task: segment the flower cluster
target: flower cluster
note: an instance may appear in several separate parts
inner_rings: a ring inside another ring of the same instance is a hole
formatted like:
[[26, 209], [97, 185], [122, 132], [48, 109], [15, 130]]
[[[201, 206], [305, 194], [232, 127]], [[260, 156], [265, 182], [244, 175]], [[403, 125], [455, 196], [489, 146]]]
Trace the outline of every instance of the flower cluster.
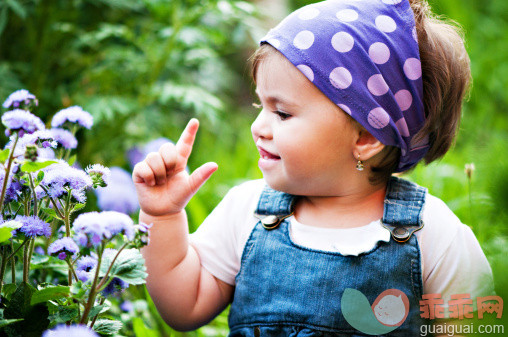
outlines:
[[41, 184], [47, 188], [49, 193], [49, 196], [53, 198], [59, 198], [67, 194], [70, 189], [73, 198], [83, 204], [86, 200], [85, 190], [92, 187], [93, 183], [91, 178], [83, 171], [70, 166], [64, 161], [51, 165], [44, 169], [45, 174]]
[[93, 118], [90, 113], [89, 113], [78, 106], [73, 106], [61, 110], [54, 115], [51, 123], [52, 127], [58, 127], [63, 125], [67, 122], [78, 124], [83, 127], [87, 129], [91, 128], [93, 124]]
[[25, 237], [34, 238], [40, 236], [45, 236], [49, 238], [51, 235], [51, 229], [50, 225], [39, 218], [35, 216], [16, 216], [15, 220], [23, 224], [19, 231], [23, 233]]
[[75, 254], [79, 251], [79, 248], [73, 240], [69, 237], [65, 237], [55, 241], [49, 246], [48, 251], [49, 255], [58, 256], [59, 260], [64, 260], [69, 257]]
[[65, 325], [60, 325], [55, 328], [51, 330], [46, 330], [42, 336], [43, 337], [70, 337], [68, 336], [77, 337], [99, 337], [99, 335], [85, 325], [73, 325], [69, 326]]
[[78, 243], [82, 246], [87, 247], [99, 245], [103, 240], [109, 240], [115, 236], [120, 234], [124, 234], [128, 240], [133, 240], [135, 234], [134, 225], [132, 219], [125, 214], [113, 211], [105, 211], [103, 212], [90, 212], [79, 215], [75, 220], [73, 224], [73, 228], [75, 232]]
[[7, 109], [15, 109], [24, 107], [28, 108], [32, 105], [38, 106], [38, 101], [35, 96], [25, 89], [21, 89], [14, 92], [5, 100], [2, 106]]
[[41, 130], [45, 128], [44, 124], [40, 118], [34, 115], [28, 111], [19, 109], [15, 109], [7, 112], [2, 115], [2, 122], [6, 128], [7, 128], [5, 132], [8, 137], [14, 132], [18, 132], [19, 136], [22, 137], [26, 133], [31, 134], [38, 130]]
[[91, 277], [91, 273], [93, 269], [97, 266], [97, 258], [87, 255], [82, 257], [77, 261], [76, 272], [76, 273], [79, 279], [83, 282], [84, 282], [88, 281]]
[[94, 188], [101, 187], [106, 187], [108, 184], [111, 173], [109, 169], [109, 168], [103, 166], [99, 164], [93, 164], [95, 165], [88, 166], [85, 170], [85, 172], [89, 175], [92, 180]]

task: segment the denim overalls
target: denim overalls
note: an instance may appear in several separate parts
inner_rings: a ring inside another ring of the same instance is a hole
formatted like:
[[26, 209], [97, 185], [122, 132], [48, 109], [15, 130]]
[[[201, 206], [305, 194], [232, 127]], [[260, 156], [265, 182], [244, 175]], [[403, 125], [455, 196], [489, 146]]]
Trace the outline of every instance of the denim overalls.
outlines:
[[383, 225], [390, 230], [392, 235], [389, 242], [379, 241], [373, 249], [358, 256], [344, 256], [337, 252], [322, 251], [301, 246], [291, 241], [288, 228], [290, 222], [284, 219], [291, 215], [294, 196], [267, 188], [263, 191], [255, 214], [261, 219], [253, 229], [243, 251], [240, 269], [236, 277], [236, 286], [229, 316], [230, 337], [245, 336], [369, 336], [353, 328], [345, 319], [341, 310], [341, 298], [346, 288], [357, 289], [366, 296], [370, 304], [385, 290], [395, 288], [405, 293], [409, 300], [410, 310], [404, 323], [385, 336], [419, 336], [420, 325], [425, 322], [420, 317], [419, 304], [422, 294], [421, 258], [416, 236], [411, 234], [423, 227], [422, 212], [427, 190], [401, 178], [392, 177], [389, 182], [384, 203]]

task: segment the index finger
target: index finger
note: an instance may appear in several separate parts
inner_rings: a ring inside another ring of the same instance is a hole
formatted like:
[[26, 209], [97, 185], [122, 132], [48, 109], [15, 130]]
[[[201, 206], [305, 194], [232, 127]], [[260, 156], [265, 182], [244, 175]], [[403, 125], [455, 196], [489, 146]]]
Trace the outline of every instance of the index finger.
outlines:
[[177, 152], [185, 161], [185, 165], [192, 151], [193, 145], [197, 131], [199, 127], [199, 121], [193, 117], [188, 123], [176, 145]]

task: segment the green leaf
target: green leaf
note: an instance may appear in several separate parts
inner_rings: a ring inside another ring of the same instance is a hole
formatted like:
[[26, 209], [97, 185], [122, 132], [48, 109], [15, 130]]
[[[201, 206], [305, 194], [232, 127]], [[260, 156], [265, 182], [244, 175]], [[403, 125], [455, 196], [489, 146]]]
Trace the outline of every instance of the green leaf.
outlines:
[[72, 166], [76, 160], [77, 159], [77, 155], [75, 154], [73, 155], [72, 155], [68, 161], [69, 166]]
[[20, 18], [25, 19], [27, 14], [26, 11], [26, 10], [18, 1], [14, 0], [6, 0], [8, 7], [10, 7], [13, 12], [17, 14]]
[[57, 162], [50, 160], [52, 161], [37, 162], [25, 161], [25, 163], [21, 166], [21, 170], [24, 172], [33, 172], [37, 171]]
[[2, 224], [0, 224], [0, 244], [4, 243], [12, 237], [12, 231], [21, 227], [23, 225], [19, 222], [16, 226], [16, 222], [9, 222], [9, 221]]
[[4, 327], [3, 329], [7, 336], [39, 337], [48, 328], [49, 324], [48, 315], [49, 317], [49, 310], [45, 304], [30, 305], [32, 294], [36, 291], [30, 284], [22, 282], [13, 294], [8, 305], [4, 311], [4, 319], [23, 319], [23, 322], [15, 322]]
[[[147, 273], [145, 272], [146, 268], [144, 264], [144, 260], [138, 249], [126, 249], [121, 252], [114, 264], [108, 277], [117, 277], [130, 284], [144, 284]], [[104, 277], [114, 257], [113, 253], [112, 255], [103, 258], [103, 262], [101, 265], [100, 276]]]
[[43, 264], [49, 261], [49, 257], [44, 255], [33, 255], [32, 257], [31, 264], [34, 265], [38, 265]]
[[44, 171], [39, 171], [38, 175], [37, 176], [36, 181], [39, 183], [43, 180], [44, 176]]
[[137, 337], [158, 337], [161, 335], [158, 331], [150, 329], [146, 327], [143, 321], [140, 317], [134, 317], [132, 322], [134, 335]]
[[[8, 158], [10, 149], [8, 148], [1, 151], [0, 152], [0, 162], [4, 163]], [[3, 10], [2, 13], [4, 12]], [[0, 14], [1, 16], [1, 12]], [[1, 17], [0, 20], [1, 21]], [[1, 25], [1, 22], [0, 23]]]
[[87, 205], [84, 203], [78, 203], [75, 205], [74, 206], [72, 210], [73, 212], [76, 211], [77, 211], [85, 207]]
[[11, 283], [3, 286], [2, 292], [4, 297], [8, 299], [10, 299], [11, 295], [16, 291], [17, 287], [17, 285], [13, 283]]
[[115, 334], [122, 328], [122, 322], [114, 320], [98, 319], [95, 323], [93, 330], [102, 335], [107, 335], [107, 336]]
[[0, 320], [0, 328], [1, 328], [8, 325], [16, 322], [23, 321], [23, 319], [4, 319]]
[[70, 292], [69, 286], [62, 286], [53, 286], [42, 289], [35, 292], [32, 296], [30, 304], [33, 305], [40, 303], [46, 302], [52, 299], [57, 299], [69, 296]]
[[52, 208], [48, 208], [44, 207], [42, 208], [43, 212], [56, 219], [64, 221], [63, 220], [63, 219], [57, 215], [56, 211]]
[[100, 305], [95, 306], [91, 309], [89, 314], [88, 317], [91, 318], [103, 312], [105, 312], [110, 309], [111, 305], [105, 303]]
[[0, 245], [6, 243], [8, 243], [8, 241], [12, 236], [12, 229], [6, 227], [2, 227], [1, 229], [0, 227]]
[[64, 323], [73, 319], [78, 316], [79, 311], [78, 310], [76, 305], [72, 305], [74, 306], [58, 306], [53, 314], [49, 316], [49, 320], [58, 324], [60, 323]]

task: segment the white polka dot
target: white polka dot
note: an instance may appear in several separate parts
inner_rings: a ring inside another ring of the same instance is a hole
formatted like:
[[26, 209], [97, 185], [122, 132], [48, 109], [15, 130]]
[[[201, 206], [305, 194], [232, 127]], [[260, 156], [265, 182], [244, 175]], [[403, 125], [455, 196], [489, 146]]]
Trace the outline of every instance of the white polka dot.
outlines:
[[297, 68], [312, 82], [314, 79], [314, 73], [311, 68], [306, 65], [300, 64], [302, 65], [298, 65]]
[[407, 152], [405, 149], [401, 149], [401, 156], [405, 156]]
[[400, 3], [403, 0], [382, 0], [383, 3], [387, 4], [391, 4], [395, 5]]
[[301, 49], [307, 49], [311, 47], [314, 42], [314, 34], [311, 32], [307, 30], [298, 33], [295, 37], [293, 41], [293, 44], [296, 48]]
[[351, 50], [354, 44], [354, 40], [352, 36], [349, 34], [345, 32], [340, 32], [335, 34], [332, 38], [331, 43], [334, 49], [340, 52], [347, 52]]
[[367, 82], [367, 86], [369, 90], [373, 95], [378, 96], [384, 95], [384, 94], [388, 92], [389, 88], [382, 75], [381, 74], [377, 74], [370, 77]]
[[416, 27], [413, 27], [412, 31], [412, 35], [415, 41], [418, 42], [417, 31], [416, 32]]
[[390, 116], [388, 114], [383, 108], [379, 107], [373, 109], [369, 112], [368, 119], [368, 123], [373, 127], [377, 129], [380, 129], [384, 127], [388, 124], [390, 120]]
[[349, 9], [345, 9], [336, 13], [336, 17], [341, 21], [344, 22], [348, 22], [355, 21], [357, 18], [358, 20], [358, 14], [355, 10]]
[[394, 20], [390, 17], [385, 15], [380, 15], [375, 19], [375, 23], [377, 27], [380, 31], [388, 33], [393, 32], [396, 28], [396, 24]]
[[410, 58], [405, 61], [403, 68], [404, 72], [408, 79], [415, 80], [421, 77], [422, 73], [420, 60], [419, 60], [415, 58]]
[[339, 89], [344, 89], [348, 88], [351, 84], [352, 82], [352, 78], [351, 74], [346, 68], [342, 67], [338, 67], [334, 69], [333, 69], [329, 77], [331, 84], [335, 87]]
[[408, 128], [406, 121], [404, 117], [403, 117], [400, 119], [395, 123], [397, 128], [401, 134], [401, 135], [405, 137], [409, 137], [410, 136]]
[[407, 90], [402, 89], [404, 90], [400, 90], [394, 95], [397, 102], [397, 103], [402, 111], [408, 110], [412, 103], [412, 97], [411, 93]]
[[281, 47], [280, 46], [280, 41], [278, 39], [272, 38], [266, 41], [274, 47], [277, 48]]
[[318, 16], [320, 12], [319, 10], [313, 7], [305, 7], [301, 9], [298, 14], [298, 18], [302, 20], [310, 20]]
[[390, 52], [388, 47], [383, 43], [379, 42], [376, 42], [371, 45], [368, 52], [370, 57], [374, 63], [379, 64], [383, 64], [387, 62], [390, 56]]
[[350, 115], [351, 115], [351, 111], [349, 107], [343, 104], [338, 104], [339, 107], [345, 112]]

